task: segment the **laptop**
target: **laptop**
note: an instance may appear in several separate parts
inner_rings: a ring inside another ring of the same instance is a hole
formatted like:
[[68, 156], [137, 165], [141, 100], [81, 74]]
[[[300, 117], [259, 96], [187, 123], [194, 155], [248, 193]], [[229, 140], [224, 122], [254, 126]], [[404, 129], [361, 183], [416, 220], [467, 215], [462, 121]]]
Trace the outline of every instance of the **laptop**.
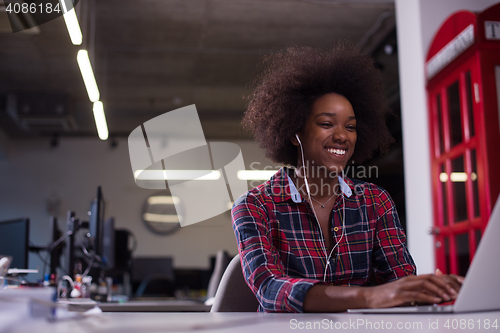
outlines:
[[374, 309], [349, 309], [348, 312], [355, 313], [383, 313], [387, 314], [404, 313], [434, 313], [439, 312], [448, 313], [452, 312], [455, 313], [500, 310], [500, 286], [497, 279], [500, 277], [500, 267], [498, 257], [500, 253], [500, 196], [497, 200], [489, 221], [476, 252], [454, 304], [452, 305], [431, 305], [407, 307], [380, 308]]

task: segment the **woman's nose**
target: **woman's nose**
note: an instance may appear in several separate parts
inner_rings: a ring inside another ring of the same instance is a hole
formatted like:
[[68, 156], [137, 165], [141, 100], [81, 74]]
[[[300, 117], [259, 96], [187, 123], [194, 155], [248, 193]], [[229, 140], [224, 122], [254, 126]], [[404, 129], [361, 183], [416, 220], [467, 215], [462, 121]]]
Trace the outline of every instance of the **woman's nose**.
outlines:
[[345, 129], [341, 127], [337, 127], [339, 128], [334, 129], [333, 139], [336, 141], [345, 142], [347, 138], [347, 134]]

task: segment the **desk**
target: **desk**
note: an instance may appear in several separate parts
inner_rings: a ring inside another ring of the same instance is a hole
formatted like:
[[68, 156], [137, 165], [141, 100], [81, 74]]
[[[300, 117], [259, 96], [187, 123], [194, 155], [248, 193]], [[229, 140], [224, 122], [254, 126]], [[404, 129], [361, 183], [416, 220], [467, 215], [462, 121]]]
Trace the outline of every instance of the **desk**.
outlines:
[[[9, 333], [64, 333], [68, 332], [77, 333], [127, 333], [138, 332], [142, 333], [155, 332], [220, 332], [265, 333], [330, 331], [331, 332], [384, 332], [388, 331], [401, 332], [431, 332], [435, 333], [456, 331], [452, 328], [443, 327], [448, 320], [451, 326], [454, 321], [460, 324], [460, 320], [470, 321], [474, 327], [456, 330], [463, 332], [500, 332], [500, 327], [486, 329], [482, 326], [488, 321], [492, 323], [496, 320], [500, 326], [500, 311], [488, 312], [461, 314], [449, 314], [375, 315], [342, 313], [338, 314], [276, 314], [254, 313], [104, 313], [83, 319], [64, 320], [52, 323], [42, 320], [25, 321], [9, 328]], [[316, 325], [316, 329], [306, 329], [308, 324]], [[398, 330], [398, 325], [404, 325]], [[481, 329], [477, 327], [481, 322]]]
[[99, 308], [104, 312], [209, 312], [212, 307], [200, 302], [185, 300], [171, 300], [169, 301], [128, 301], [124, 303], [102, 303], [98, 304]]
[[63, 304], [68, 304], [69, 311], [84, 311], [92, 308], [97, 305], [103, 312], [209, 312], [212, 307], [204, 304], [205, 303], [189, 300], [132, 300], [121, 303], [117, 302], [109, 302], [97, 303], [93, 301], [79, 302], [78, 299], [73, 301], [59, 301]]

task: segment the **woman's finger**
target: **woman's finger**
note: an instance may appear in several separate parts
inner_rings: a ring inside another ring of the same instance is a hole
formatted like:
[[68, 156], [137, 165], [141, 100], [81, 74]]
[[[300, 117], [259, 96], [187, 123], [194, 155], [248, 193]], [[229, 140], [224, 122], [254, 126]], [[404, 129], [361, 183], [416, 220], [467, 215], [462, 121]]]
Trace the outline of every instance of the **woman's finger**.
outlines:
[[451, 277], [455, 278], [460, 285], [462, 285], [465, 279], [465, 277], [453, 274], [450, 274]]
[[458, 285], [447, 275], [444, 274], [440, 276], [432, 275], [430, 278], [430, 280], [441, 288], [444, 289], [454, 300], [456, 297], [459, 289], [460, 289]]
[[446, 291], [446, 284], [441, 283], [441, 286], [438, 282], [438, 284], [430, 278], [430, 279], [424, 281], [422, 285], [423, 289], [420, 291], [423, 293], [429, 293], [446, 301], [449, 301], [453, 299], [453, 294]]
[[444, 300], [434, 295], [430, 295], [422, 292], [414, 291], [410, 291], [403, 294], [404, 301], [411, 304], [419, 303], [420, 304], [429, 304], [440, 303]]
[[450, 286], [441, 278], [439, 278], [432, 274], [427, 275], [413, 276], [412, 278], [402, 279], [400, 281], [400, 288], [405, 291], [412, 292], [417, 292], [437, 297], [444, 300], [449, 300], [453, 299], [456, 294]]
[[443, 278], [456, 292], [458, 294], [459, 291], [461, 286], [461, 282], [459, 282], [459, 280], [454, 277], [450, 275], [444, 275]]

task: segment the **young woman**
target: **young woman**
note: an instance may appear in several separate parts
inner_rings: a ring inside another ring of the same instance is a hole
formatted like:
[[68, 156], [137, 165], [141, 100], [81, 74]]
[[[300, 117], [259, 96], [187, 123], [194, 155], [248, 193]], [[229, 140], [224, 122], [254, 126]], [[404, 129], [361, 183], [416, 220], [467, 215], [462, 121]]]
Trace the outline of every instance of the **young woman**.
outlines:
[[414, 262], [406, 247], [406, 239], [393, 202], [385, 190], [373, 184], [351, 179], [343, 175], [343, 171], [349, 161], [360, 163], [370, 157], [378, 149], [384, 151], [392, 140], [384, 122], [387, 109], [380, 73], [374, 68], [372, 60], [349, 44], [339, 43], [333, 50], [321, 51], [309, 48], [291, 48], [268, 57], [266, 61], [268, 67], [250, 100], [243, 122], [244, 126], [252, 131], [256, 140], [272, 161], [285, 164], [270, 180], [246, 193], [235, 202], [232, 211], [233, 223], [245, 279], [260, 303], [259, 311], [276, 312], [321, 312], [344, 311], [349, 308], [386, 307], [419, 303], [438, 303], [454, 299], [461, 284], [461, 278], [453, 275], [434, 274], [417, 276]]

